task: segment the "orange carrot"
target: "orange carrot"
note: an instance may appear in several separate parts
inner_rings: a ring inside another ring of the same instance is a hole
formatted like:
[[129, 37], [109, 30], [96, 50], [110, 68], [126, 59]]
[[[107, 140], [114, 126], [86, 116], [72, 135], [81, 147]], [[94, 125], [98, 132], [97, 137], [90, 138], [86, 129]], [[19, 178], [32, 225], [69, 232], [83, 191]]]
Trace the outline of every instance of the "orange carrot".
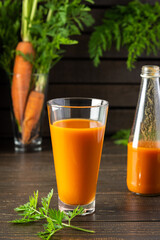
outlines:
[[31, 135], [32, 131], [36, 126], [40, 118], [44, 101], [44, 94], [41, 92], [35, 91], [31, 91], [29, 95], [25, 111], [23, 124], [22, 127], [22, 142], [25, 144], [29, 142]]
[[[26, 101], [29, 89], [32, 71], [32, 64], [28, 61], [25, 60], [22, 56], [18, 55], [16, 55], [13, 72], [14, 75], [13, 75], [11, 91], [13, 107], [14, 114], [16, 119], [20, 125], [21, 125], [23, 118]], [[27, 54], [31, 55], [31, 53], [34, 57], [35, 53], [32, 44], [29, 42], [28, 42], [23, 41], [18, 43], [16, 50], [21, 52], [26, 55]]]

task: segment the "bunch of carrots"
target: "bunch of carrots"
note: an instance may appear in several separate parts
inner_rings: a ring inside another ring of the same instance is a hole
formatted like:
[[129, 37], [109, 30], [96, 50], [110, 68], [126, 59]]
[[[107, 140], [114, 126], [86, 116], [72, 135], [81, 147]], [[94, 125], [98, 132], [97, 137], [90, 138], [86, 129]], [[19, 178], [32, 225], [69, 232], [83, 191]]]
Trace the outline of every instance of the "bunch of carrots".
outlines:
[[13, 71], [13, 76], [11, 90], [12, 101], [14, 114], [18, 125], [20, 130], [22, 134], [22, 143], [27, 144], [29, 141], [31, 136], [32, 130], [36, 127], [37, 123], [40, 118], [41, 113], [44, 101], [44, 93], [40, 92], [35, 89], [29, 92], [33, 67], [32, 63], [23, 57], [22, 54], [31, 57], [31, 59], [34, 59], [35, 53], [32, 43], [30, 41], [30, 33], [28, 21], [32, 22], [35, 12], [37, 5], [37, 0], [30, 2], [30, 8], [28, 5], [29, 1], [24, 0], [22, 7], [22, 41], [17, 44], [16, 50], [16, 54]]
[[[91, 15], [86, 12], [90, 11], [90, 8], [78, 0], [50, 0], [46, 1], [42, 0], [22, 0], [22, 7], [21, 40], [16, 47], [16, 53], [13, 70], [13, 75], [11, 89], [12, 102], [14, 115], [18, 126], [19, 131], [21, 134], [21, 140], [23, 144], [27, 144], [31, 142], [33, 138], [33, 130], [37, 128], [41, 115], [45, 97], [44, 96], [44, 91], [46, 84], [46, 78], [44, 74], [48, 73], [50, 69], [55, 63], [61, 59], [62, 50], [61, 49], [61, 45], [68, 45], [75, 44], [78, 42], [69, 38], [75, 34], [80, 34], [80, 30], [82, 30], [82, 26], [81, 22], [88, 26], [90, 26], [93, 22]], [[32, 75], [36, 70], [39, 74], [43, 73], [35, 83], [33, 89]], [[91, 0], [85, 0], [90, 3], [94, 2]], [[46, 21], [44, 18], [44, 12], [48, 14], [45, 15]]]
[[[40, 92], [36, 88], [29, 91], [31, 82], [32, 72], [33, 66], [30, 62], [26, 60], [20, 55], [16, 55], [15, 60], [13, 72], [13, 76], [11, 90], [12, 101], [14, 113], [17, 123], [20, 127], [19, 128], [22, 134], [22, 143], [27, 144], [25, 143], [29, 143], [32, 131], [36, 126], [40, 118], [44, 102], [44, 92]], [[20, 51], [24, 54], [28, 54], [34, 57], [35, 56], [35, 52], [34, 50], [31, 42], [23, 41], [19, 42], [17, 46], [16, 51]]]

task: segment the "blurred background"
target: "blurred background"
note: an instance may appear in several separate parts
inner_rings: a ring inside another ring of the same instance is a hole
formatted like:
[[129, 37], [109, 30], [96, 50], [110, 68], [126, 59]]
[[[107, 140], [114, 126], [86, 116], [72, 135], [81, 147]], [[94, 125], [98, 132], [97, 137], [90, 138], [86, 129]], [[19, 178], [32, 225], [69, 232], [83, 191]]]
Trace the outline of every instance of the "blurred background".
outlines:
[[[66, 53], [59, 63], [56, 64], [54, 68], [51, 69], [49, 76], [48, 94], [47, 99], [50, 99], [60, 97], [88, 97], [99, 98], [108, 100], [110, 104], [107, 127], [107, 136], [110, 136], [120, 129], [124, 129], [131, 128], [133, 120], [138, 97], [140, 83], [141, 79], [140, 74], [142, 65], [147, 64], [159, 65], [160, 56], [151, 54], [148, 56], [144, 54], [138, 59], [133, 70], [129, 71], [126, 65], [127, 55], [127, 51], [124, 47], [118, 52], [114, 47], [104, 53], [99, 66], [95, 68], [92, 61], [89, 57], [88, 50], [88, 45], [89, 39], [95, 25], [101, 24], [102, 19], [105, 11], [115, 5], [120, 4], [127, 4], [131, 1], [123, 0], [95, 0], [95, 4], [91, 6], [92, 10], [92, 15], [96, 21], [93, 26], [84, 30], [82, 36], [76, 37], [80, 44], [66, 47]], [[5, 80], [5, 75], [0, 69], [0, 135], [1, 139], [12, 138], [13, 136], [10, 112], [10, 94], [9, 83]], [[43, 137], [50, 137], [47, 112], [45, 108], [45, 117], [43, 123]], [[153, 4], [157, 1], [152, 0], [148, 1], [140, 1], [143, 3], [148, 3]]]

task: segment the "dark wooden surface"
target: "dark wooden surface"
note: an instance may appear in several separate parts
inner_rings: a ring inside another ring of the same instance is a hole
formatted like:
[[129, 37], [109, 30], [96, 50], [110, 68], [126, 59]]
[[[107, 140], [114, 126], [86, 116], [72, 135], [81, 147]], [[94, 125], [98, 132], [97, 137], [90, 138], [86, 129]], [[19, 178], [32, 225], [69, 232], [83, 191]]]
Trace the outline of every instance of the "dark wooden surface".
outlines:
[[[66, 47], [66, 52], [63, 59], [50, 71], [49, 78], [49, 87], [47, 100], [58, 97], [75, 96], [102, 98], [108, 100], [110, 104], [110, 109], [108, 119], [108, 127], [107, 131], [109, 135], [122, 128], [131, 128], [136, 105], [138, 97], [139, 87], [141, 79], [140, 77], [141, 67], [146, 64], [159, 64], [160, 54], [147, 56], [145, 53], [140, 57], [135, 65], [135, 69], [131, 71], [127, 70], [126, 65], [127, 53], [126, 49], [121, 49], [118, 53], [113, 46], [110, 51], [106, 51], [103, 56], [101, 63], [97, 68], [94, 67], [92, 62], [89, 57], [88, 50], [88, 42], [94, 26], [100, 24], [105, 11], [109, 8], [117, 4], [127, 4], [130, 0], [95, 0], [95, 3], [92, 7], [92, 14], [95, 19], [95, 23], [93, 27], [87, 28], [84, 31], [81, 36], [76, 37], [79, 41], [78, 45]], [[12, 130], [10, 113], [9, 108], [9, 87], [4, 76], [0, 70], [0, 136], [4, 138], [13, 136]], [[45, 119], [43, 127], [43, 136], [49, 136], [49, 132], [47, 114], [45, 114]], [[144, 0], [141, 2], [154, 4], [157, 0]]]
[[[94, 234], [88, 234], [77, 231], [67, 229], [56, 234], [53, 238], [57, 240], [65, 239], [88, 239], [99, 240], [103, 239], [110, 240], [160, 240], [160, 197], [143, 197], [134, 195], [127, 190], [126, 183], [126, 166], [127, 162], [126, 147], [116, 146], [110, 140], [105, 139], [99, 175], [96, 199], [96, 212], [90, 216], [78, 217], [73, 221], [75, 225], [92, 229], [97, 232]], [[49, 139], [45, 139], [44, 143], [43, 152], [22, 154], [14, 152], [12, 143], [7, 140], [0, 141], [1, 148], [0, 155], [0, 239], [12, 240], [34, 240], [39, 239], [35, 234], [43, 229], [39, 223], [23, 225], [15, 225], [7, 222], [18, 217], [13, 209], [19, 205], [28, 201], [28, 196], [38, 189], [41, 197], [46, 195], [54, 187], [54, 197], [51, 203], [51, 207], [57, 208], [57, 196], [56, 181], [51, 147]]]

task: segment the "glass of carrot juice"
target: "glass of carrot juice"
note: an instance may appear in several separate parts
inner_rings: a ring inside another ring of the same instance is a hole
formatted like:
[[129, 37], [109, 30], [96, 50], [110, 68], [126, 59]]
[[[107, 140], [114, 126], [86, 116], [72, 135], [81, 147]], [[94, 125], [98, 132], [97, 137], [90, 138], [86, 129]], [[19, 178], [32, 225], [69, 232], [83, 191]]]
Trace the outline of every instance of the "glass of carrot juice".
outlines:
[[58, 208], [66, 212], [73, 211], [77, 206], [81, 206], [85, 209], [83, 215], [89, 214], [95, 212], [95, 199], [97, 182], [102, 150], [104, 136], [109, 104], [105, 100], [86, 98], [57, 98], [47, 102], [48, 113], [52, 146], [58, 193]]

